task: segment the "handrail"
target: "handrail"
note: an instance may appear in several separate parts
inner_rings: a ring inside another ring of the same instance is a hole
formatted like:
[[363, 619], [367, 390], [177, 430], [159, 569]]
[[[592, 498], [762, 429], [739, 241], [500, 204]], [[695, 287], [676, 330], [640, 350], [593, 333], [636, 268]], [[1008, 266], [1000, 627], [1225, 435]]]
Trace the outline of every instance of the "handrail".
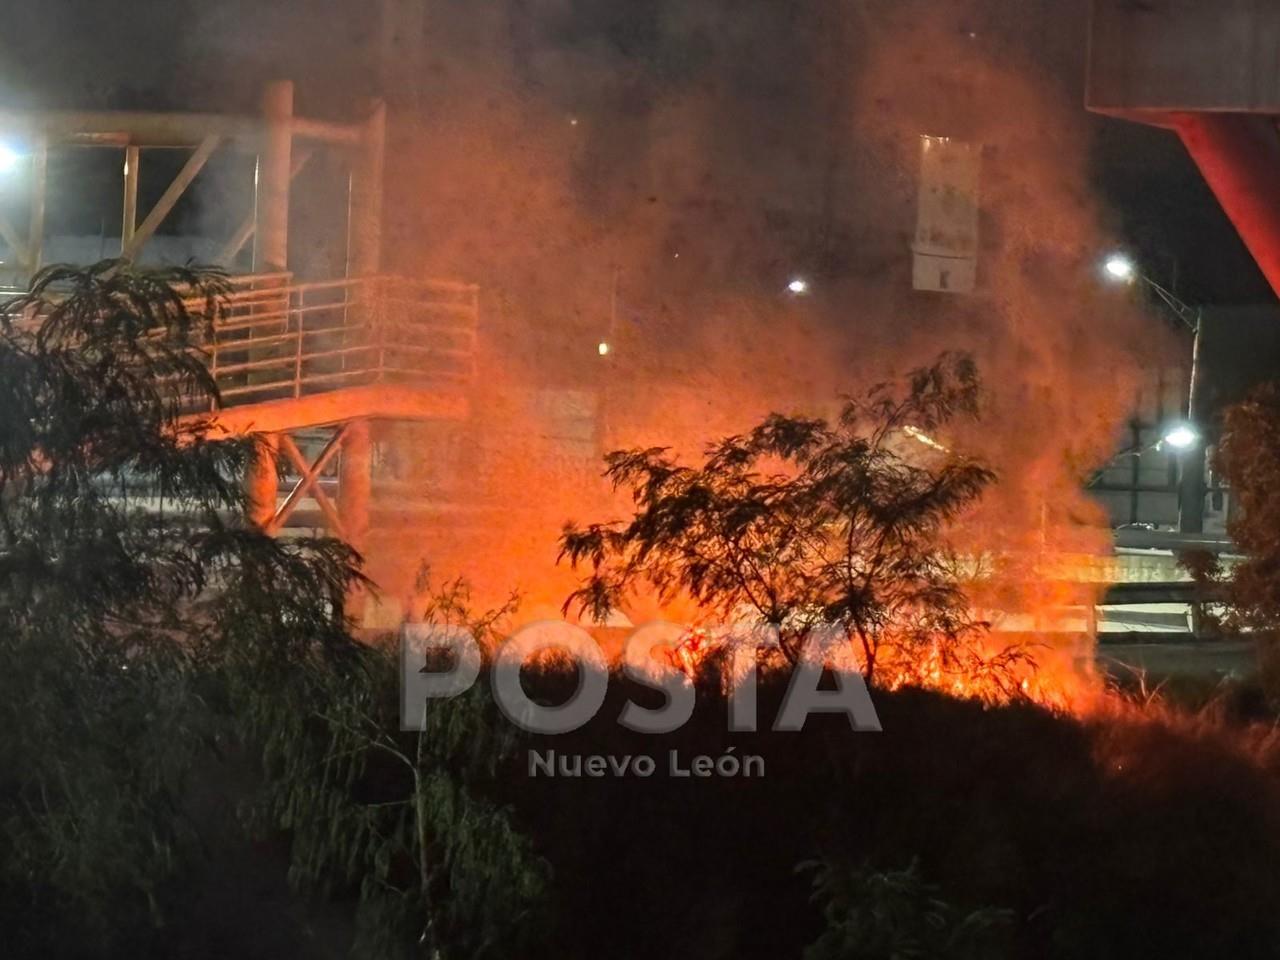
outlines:
[[388, 276], [294, 284], [287, 274], [237, 276], [230, 278], [231, 287], [208, 340], [199, 344], [225, 404], [232, 405], [303, 396], [351, 385], [387, 382], [432, 387], [465, 383], [474, 377], [479, 287], [454, 281], [420, 280]]
[[[305, 396], [349, 386], [384, 383], [431, 388], [462, 385], [474, 377], [480, 289], [474, 285], [444, 280], [419, 280], [383, 275], [295, 284], [290, 273], [228, 276], [228, 289], [207, 334], [199, 336], [191, 348], [206, 362], [224, 404], [230, 406]], [[203, 312], [206, 304], [202, 296], [186, 301], [193, 313]], [[24, 321], [37, 325], [38, 317], [30, 314]]]

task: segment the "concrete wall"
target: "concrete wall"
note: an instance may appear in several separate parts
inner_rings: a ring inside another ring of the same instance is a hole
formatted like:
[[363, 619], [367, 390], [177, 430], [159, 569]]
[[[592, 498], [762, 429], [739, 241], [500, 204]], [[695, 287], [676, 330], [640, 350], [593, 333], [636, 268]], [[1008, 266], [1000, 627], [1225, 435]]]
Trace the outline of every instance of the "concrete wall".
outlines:
[[1246, 111], [1280, 113], [1280, 4], [1271, 0], [1094, 0], [1087, 104], [1091, 109], [1115, 113], [1186, 110]]

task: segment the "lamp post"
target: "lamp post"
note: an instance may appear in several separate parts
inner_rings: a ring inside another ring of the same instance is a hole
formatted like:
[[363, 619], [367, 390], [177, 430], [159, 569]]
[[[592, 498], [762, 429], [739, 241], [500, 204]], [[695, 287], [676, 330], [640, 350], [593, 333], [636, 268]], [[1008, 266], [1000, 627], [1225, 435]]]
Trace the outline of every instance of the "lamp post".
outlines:
[[[1112, 281], [1132, 284], [1139, 281], [1155, 294], [1173, 314], [1192, 333], [1192, 349], [1188, 381], [1185, 433], [1166, 434], [1163, 441], [1179, 451], [1178, 530], [1182, 533], [1199, 533], [1203, 532], [1205, 449], [1199, 429], [1202, 419], [1199, 403], [1200, 395], [1199, 385], [1202, 312], [1200, 308], [1190, 306], [1170, 290], [1141, 271], [1131, 258], [1118, 253], [1108, 256], [1103, 265], [1104, 272]], [[1177, 439], [1186, 441], [1178, 444]]]

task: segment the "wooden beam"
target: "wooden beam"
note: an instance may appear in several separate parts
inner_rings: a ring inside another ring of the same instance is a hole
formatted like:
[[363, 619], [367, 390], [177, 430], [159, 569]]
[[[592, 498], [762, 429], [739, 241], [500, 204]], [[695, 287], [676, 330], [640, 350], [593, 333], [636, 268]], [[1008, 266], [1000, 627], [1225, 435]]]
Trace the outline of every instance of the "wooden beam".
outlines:
[[128, 248], [135, 235], [137, 227], [137, 209], [140, 161], [140, 148], [135, 145], [130, 145], [125, 148], [123, 214], [122, 225], [122, 251]]
[[263, 92], [262, 105], [265, 125], [255, 181], [255, 209], [256, 221], [253, 272], [287, 271], [290, 182], [292, 143], [291, 121], [293, 116], [294, 89], [290, 81], [277, 81], [267, 85]]
[[268, 528], [268, 532], [275, 534], [294, 511], [298, 503], [312, 486], [318, 482], [319, 474], [338, 450], [343, 429], [338, 429], [323, 448], [314, 465], [307, 467], [302, 459], [301, 453], [291, 439], [285, 449], [288, 457], [301, 472], [300, 478], [276, 512]]
[[0, 211], [0, 236], [11, 249], [13, 260], [20, 265], [25, 265], [29, 259], [26, 243], [20, 236], [18, 231], [4, 213]]
[[299, 482], [278, 511], [272, 523], [272, 532], [277, 532], [304, 492], [309, 492], [322, 511], [335, 535], [345, 539], [345, 529], [336, 507], [320, 487], [318, 481], [320, 473], [328, 461], [339, 448], [341, 439], [345, 431], [345, 427], [336, 430], [315, 463], [309, 465], [289, 434], [282, 434], [280, 440], [281, 449], [302, 475]]
[[[215, 258], [215, 262], [229, 265], [231, 260], [235, 258], [242, 250], [244, 246], [253, 236], [256, 230], [256, 211], [252, 211], [246, 217], [232, 237]], [[295, 151], [291, 167], [290, 178], [291, 182], [300, 173], [314, 154], [314, 150], [308, 149]]]
[[245, 435], [258, 432], [275, 433], [315, 426], [331, 425], [355, 419], [384, 419], [418, 421], [463, 420], [469, 415], [470, 407], [466, 391], [462, 387], [433, 389], [386, 384], [344, 388], [294, 399], [290, 398], [229, 407], [210, 414], [195, 414], [183, 418], [182, 429], [207, 430], [214, 435]]
[[47, 192], [47, 169], [48, 143], [44, 137], [40, 137], [34, 146], [31, 155], [31, 202], [26, 262], [32, 275], [39, 271], [43, 257], [43, 249]]
[[[210, 135], [255, 144], [263, 134], [263, 124], [260, 118], [212, 114], [115, 111], [26, 111], [0, 110], [0, 129], [24, 138], [44, 134], [51, 143], [64, 144], [191, 148]], [[351, 147], [359, 144], [363, 135], [363, 125], [335, 123], [295, 116], [290, 123], [291, 132], [297, 138], [340, 147]]]
[[221, 136], [209, 135], [204, 138], [129, 241], [123, 248], [122, 256], [133, 259], [154, 233], [182, 195], [204, 166], [221, 141]]
[[260, 135], [261, 122], [255, 118], [193, 113], [172, 113], [65, 111], [16, 111], [0, 110], [0, 129], [21, 136], [45, 135], [50, 143], [62, 143], [138, 145], [150, 147], [194, 147], [211, 135], [234, 139], [255, 139]]

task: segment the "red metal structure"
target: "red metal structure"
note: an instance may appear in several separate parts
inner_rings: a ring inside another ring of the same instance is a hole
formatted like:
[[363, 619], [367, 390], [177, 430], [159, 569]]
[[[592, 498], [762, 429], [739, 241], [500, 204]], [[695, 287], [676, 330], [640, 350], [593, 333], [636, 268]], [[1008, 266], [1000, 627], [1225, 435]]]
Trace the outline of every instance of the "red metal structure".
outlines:
[[1280, 77], [1280, 4], [1240, 0], [1093, 0], [1087, 105], [1095, 111], [1176, 131], [1269, 282], [1280, 296]]

